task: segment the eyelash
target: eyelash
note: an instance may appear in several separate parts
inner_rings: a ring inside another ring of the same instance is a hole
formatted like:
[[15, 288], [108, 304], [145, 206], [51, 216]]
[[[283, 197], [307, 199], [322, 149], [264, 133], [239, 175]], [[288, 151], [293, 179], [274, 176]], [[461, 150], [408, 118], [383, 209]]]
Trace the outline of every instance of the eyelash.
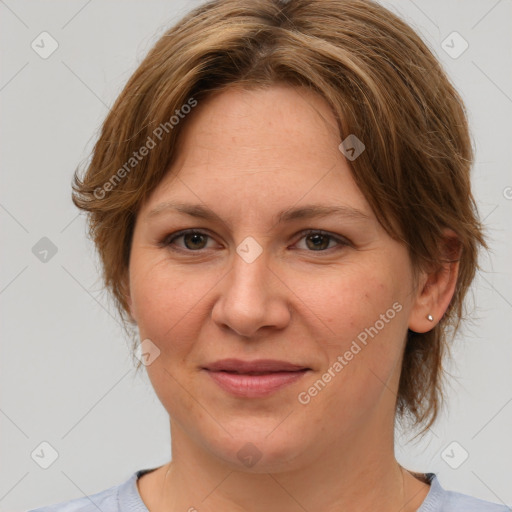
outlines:
[[[211, 239], [214, 238], [207, 233], [196, 229], [190, 229], [184, 230], [166, 236], [160, 245], [173, 251], [184, 253], [200, 253], [207, 249], [192, 250], [173, 246], [173, 242], [189, 234], [195, 234], [205, 236]], [[331, 241], [337, 242], [338, 246], [316, 251], [304, 249], [308, 252], [315, 252], [324, 253], [334, 249], [338, 249], [352, 245], [350, 241], [342, 237], [336, 236], [326, 231], [315, 229], [308, 229], [300, 232], [298, 235], [300, 235], [299, 241], [308, 236], [315, 235], [320, 235], [326, 237]]]

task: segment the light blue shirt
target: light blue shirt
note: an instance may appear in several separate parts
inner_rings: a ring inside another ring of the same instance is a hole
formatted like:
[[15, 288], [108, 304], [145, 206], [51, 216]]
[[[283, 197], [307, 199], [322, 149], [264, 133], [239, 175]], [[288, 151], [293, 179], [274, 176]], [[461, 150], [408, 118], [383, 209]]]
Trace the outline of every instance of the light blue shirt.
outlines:
[[[145, 473], [149, 472], [156, 468], [137, 471], [125, 482], [98, 493], [88, 496], [32, 510], [28, 512], [96, 512], [100, 511], [105, 512], [149, 512], [142, 500], [137, 487], [137, 479]], [[512, 510], [506, 506], [485, 501], [463, 494], [443, 489], [434, 473], [427, 473], [430, 489], [418, 512], [511, 512]]]

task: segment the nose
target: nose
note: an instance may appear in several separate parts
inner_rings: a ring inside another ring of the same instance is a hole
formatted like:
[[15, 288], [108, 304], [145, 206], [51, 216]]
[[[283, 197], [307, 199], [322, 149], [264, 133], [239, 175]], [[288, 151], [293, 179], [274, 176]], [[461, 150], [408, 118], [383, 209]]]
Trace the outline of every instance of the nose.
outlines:
[[267, 259], [262, 255], [252, 262], [248, 263], [235, 253], [230, 271], [220, 283], [219, 296], [213, 307], [212, 318], [217, 325], [224, 329], [228, 328], [239, 335], [248, 338], [253, 338], [270, 329], [283, 329], [289, 323], [291, 315], [287, 299], [287, 288], [278, 278], [275, 271], [271, 270], [268, 265]]

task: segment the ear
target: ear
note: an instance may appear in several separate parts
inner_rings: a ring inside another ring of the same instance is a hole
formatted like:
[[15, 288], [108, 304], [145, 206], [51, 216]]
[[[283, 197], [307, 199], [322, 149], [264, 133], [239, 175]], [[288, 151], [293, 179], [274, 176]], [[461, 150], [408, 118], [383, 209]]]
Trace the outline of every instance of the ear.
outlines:
[[421, 272], [418, 281], [418, 287], [415, 300], [409, 318], [409, 329], [414, 332], [421, 333], [428, 332], [440, 321], [448, 307], [453, 296], [457, 282], [461, 249], [461, 244], [455, 232], [445, 228], [441, 244], [441, 264], [436, 268]]

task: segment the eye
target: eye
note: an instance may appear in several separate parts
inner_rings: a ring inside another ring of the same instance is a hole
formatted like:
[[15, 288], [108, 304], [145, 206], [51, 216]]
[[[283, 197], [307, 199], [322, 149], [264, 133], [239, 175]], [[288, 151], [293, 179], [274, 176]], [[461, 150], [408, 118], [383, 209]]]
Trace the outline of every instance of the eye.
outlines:
[[[208, 240], [212, 238], [207, 234], [201, 231], [193, 230], [185, 230], [169, 236], [161, 243], [165, 246], [169, 246], [173, 249], [192, 252], [201, 250], [210, 247], [207, 247]], [[177, 243], [175, 242], [181, 239], [182, 243]]]
[[[184, 230], [167, 236], [161, 243], [161, 245], [177, 251], [188, 252], [198, 252], [205, 249], [213, 248], [213, 246], [208, 246], [208, 242], [213, 242], [212, 236], [202, 231], [196, 230]], [[347, 239], [329, 233], [321, 230], [316, 230], [310, 229], [300, 233], [301, 237], [295, 245], [296, 249], [299, 242], [304, 241], [306, 244], [298, 249], [314, 252], [325, 252], [330, 249], [335, 249], [351, 245]]]
[[316, 252], [323, 252], [328, 249], [337, 248], [350, 245], [350, 242], [344, 238], [335, 236], [327, 232], [320, 230], [308, 230], [301, 233], [302, 236], [300, 240], [305, 240], [305, 247], [300, 247], [298, 248]]

